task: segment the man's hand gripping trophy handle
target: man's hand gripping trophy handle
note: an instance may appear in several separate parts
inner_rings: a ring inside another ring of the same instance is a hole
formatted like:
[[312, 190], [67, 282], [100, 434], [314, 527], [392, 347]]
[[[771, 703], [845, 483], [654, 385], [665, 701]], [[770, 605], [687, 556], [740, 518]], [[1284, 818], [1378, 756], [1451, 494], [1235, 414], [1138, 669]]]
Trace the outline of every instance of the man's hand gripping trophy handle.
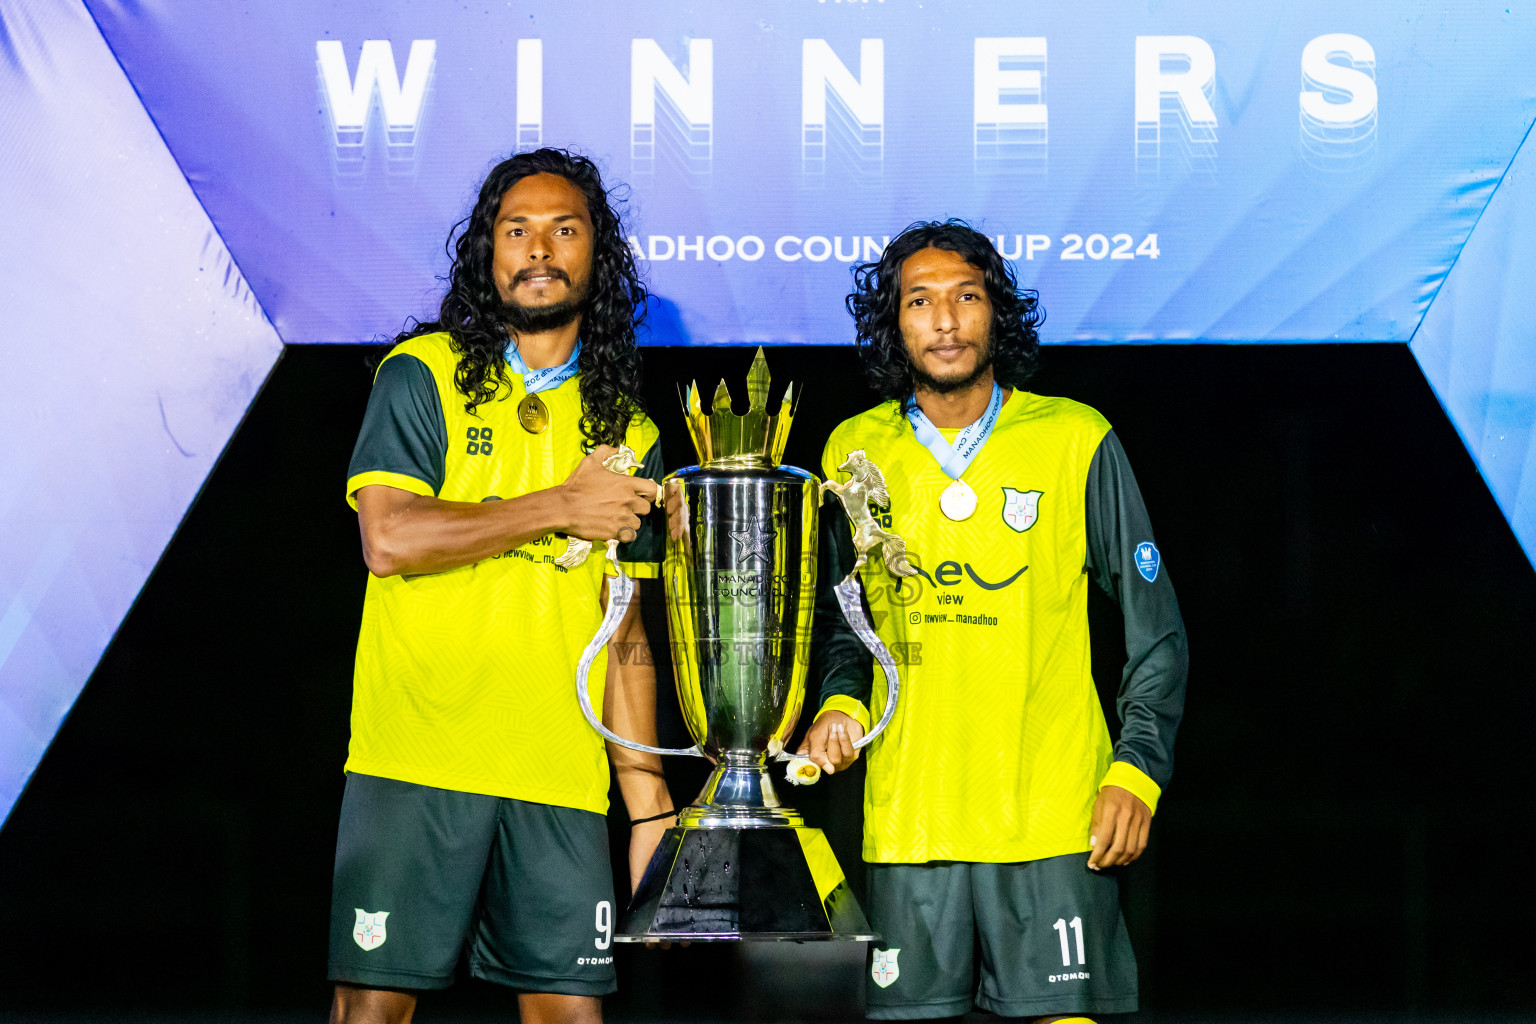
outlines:
[[907, 560], [905, 541], [892, 531], [881, 529], [868, 508], [872, 501], [881, 508], [890, 507], [883, 474], [861, 449], [850, 452], [839, 469], [852, 475], [847, 484], [829, 480], [822, 484], [823, 493], [829, 490], [836, 494], [850, 520], [857, 557], [848, 575], [833, 588], [842, 612], [857, 636], [881, 666], [887, 681], [887, 694], [881, 718], [866, 736], [855, 718], [833, 709], [818, 716], [797, 753], [830, 775], [857, 760], [859, 750], [873, 742], [890, 723], [899, 699], [899, 678], [895, 661], [864, 612], [861, 583], [858, 574], [872, 552], [879, 548], [888, 571], [901, 578], [918, 574]]
[[[571, 500], [578, 501], [588, 494], [598, 501], [611, 487], [605, 488], [601, 479], [603, 471], [622, 475], [632, 497], [624, 499], [622, 488], [617, 507], [629, 513], [632, 523], [613, 511], [614, 506], [592, 510], [593, 521], [601, 523], [594, 531], [594, 538], [607, 537], [607, 555], [617, 575], [609, 578], [607, 610], [598, 630], [583, 652], [576, 673], [576, 685], [579, 704], [589, 724], [607, 740], [620, 746], [645, 753], [704, 756], [700, 748], [662, 748], [633, 742], [612, 732], [594, 711], [588, 686], [588, 677], [593, 660], [606, 646], [622, 622], [634, 595], [635, 581], [624, 572], [617, 555], [617, 543], [632, 541], [637, 534], [641, 515], [649, 511], [651, 503], [662, 505], [663, 485], [650, 479], [628, 476], [628, 470], [639, 465], [632, 450], [625, 446], [614, 448], [600, 446], [582, 461], [564, 486], [575, 486]], [[568, 567], [581, 564], [591, 549], [590, 541], [574, 536], [565, 552], [555, 562]], [[623, 528], [616, 537], [606, 533], [606, 528], [616, 522]], [[634, 500], [639, 500], [640, 508], [634, 508]], [[626, 529], [629, 537], [621, 536]]]
[[648, 513], [652, 504], [661, 505], [663, 485], [647, 478], [628, 475], [628, 471], [640, 465], [632, 450], [625, 446], [614, 447], [599, 446], [581, 461], [561, 487], [567, 510], [569, 540], [567, 548], [556, 560], [556, 564], [569, 569], [582, 564], [589, 553], [594, 540], [606, 540], [611, 558], [618, 544], [636, 539], [642, 516]]

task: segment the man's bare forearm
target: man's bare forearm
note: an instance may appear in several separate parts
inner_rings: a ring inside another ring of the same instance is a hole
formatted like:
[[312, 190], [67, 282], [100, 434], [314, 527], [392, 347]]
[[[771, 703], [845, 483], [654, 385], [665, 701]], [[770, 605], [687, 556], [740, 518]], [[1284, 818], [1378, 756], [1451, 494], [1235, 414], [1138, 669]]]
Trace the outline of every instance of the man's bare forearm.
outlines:
[[[617, 780], [627, 813], [631, 821], [648, 818], [674, 810], [674, 805], [663, 775], [659, 756], [621, 748], [610, 743], [607, 748], [614, 761]], [[615, 753], [620, 751], [630, 759], [622, 761]]]
[[[636, 581], [636, 592], [629, 609], [609, 645], [604, 707], [605, 724], [619, 736], [651, 746], [658, 745], [656, 727], [656, 687], [655, 672], [646, 635], [638, 613], [640, 581]], [[608, 752], [614, 767], [622, 797], [631, 820], [650, 817], [672, 809], [673, 804], [663, 776], [660, 757], [608, 743]]]
[[457, 502], [419, 495], [385, 485], [369, 485], [356, 492], [365, 561], [374, 576], [444, 572], [500, 554], [547, 534], [569, 528], [569, 503], [559, 486], [501, 501]]
[[608, 471], [602, 464], [619, 450], [609, 446], [599, 446], [586, 455], [562, 484], [503, 500], [472, 502], [447, 501], [380, 484], [360, 488], [356, 495], [365, 559], [371, 572], [378, 576], [443, 572], [501, 554], [551, 532], [563, 532], [589, 540], [633, 540], [659, 486], [653, 480]]

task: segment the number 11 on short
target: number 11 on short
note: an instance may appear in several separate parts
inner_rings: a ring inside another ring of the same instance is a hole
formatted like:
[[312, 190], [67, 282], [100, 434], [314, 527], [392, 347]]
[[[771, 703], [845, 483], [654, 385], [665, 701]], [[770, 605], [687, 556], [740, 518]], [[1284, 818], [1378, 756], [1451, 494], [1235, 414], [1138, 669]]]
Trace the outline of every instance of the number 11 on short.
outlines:
[[1071, 953], [1068, 938], [1068, 928], [1072, 929], [1075, 939], [1076, 965], [1081, 966], [1085, 964], [1085, 948], [1082, 923], [1080, 917], [1075, 917], [1069, 922], [1064, 919], [1058, 919], [1053, 926], [1059, 936], [1063, 966], [1072, 966]]

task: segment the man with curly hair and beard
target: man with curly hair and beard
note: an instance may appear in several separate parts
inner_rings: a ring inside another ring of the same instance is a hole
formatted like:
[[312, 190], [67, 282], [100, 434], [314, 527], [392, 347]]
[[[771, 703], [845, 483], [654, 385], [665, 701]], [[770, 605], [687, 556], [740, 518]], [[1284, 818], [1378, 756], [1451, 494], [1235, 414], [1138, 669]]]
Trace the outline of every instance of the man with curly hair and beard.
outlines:
[[[602, 740], [583, 718], [573, 691], [578, 660], [602, 618], [607, 592], [603, 544], [573, 568], [556, 562], [573, 538], [622, 541], [618, 557], [634, 577], [656, 576], [663, 539], [651, 514], [663, 474], [656, 430], [639, 403], [640, 361], [634, 338], [647, 295], [596, 166], [582, 156], [546, 149], [514, 156], [491, 169], [470, 215], [449, 233], [451, 268], [438, 319], [405, 331], [379, 368], [349, 470], [346, 495], [358, 514], [369, 574], [356, 660], [351, 737], [333, 883], [329, 976], [336, 983], [331, 1021], [409, 1021], [420, 990], [447, 987], [462, 954], [472, 975], [515, 988], [525, 1024], [599, 1022], [600, 996], [615, 989], [611, 942], [616, 918], [605, 818], [609, 779]], [[628, 649], [593, 664], [593, 699], [612, 729], [654, 743], [655, 681], [635, 603], [610, 645]], [[657, 757], [611, 751], [632, 828], [629, 873], [636, 878], [674, 816]], [[603, 468], [622, 443], [642, 462], [634, 477]]]
[[[1171, 771], [1173, 738], [1182, 714], [1187, 661], [1183, 623], [1125, 452], [1104, 417], [1082, 404], [1023, 391], [1036, 365], [1040, 309], [987, 238], [959, 221], [915, 224], [889, 245], [878, 262], [857, 267], [849, 305], [866, 374], [885, 403], [836, 427], [823, 454], [823, 474], [833, 479], [850, 451], [861, 449], [884, 473], [890, 501], [880, 523], [904, 538], [917, 575], [901, 578], [873, 559], [861, 573], [872, 619], [887, 646], [909, 652], [894, 718], [870, 748], [864, 802], [869, 919], [884, 941], [871, 948], [867, 1014], [876, 1019], [959, 1018], [975, 1004], [995, 1014], [1044, 1022], [1137, 1009], [1137, 975], [1111, 870], [1132, 862], [1145, 850], [1151, 818]], [[848, 521], [840, 512], [827, 516], [811, 671], [821, 680], [821, 708], [802, 749], [829, 774], [853, 762], [858, 741], [883, 709], [885, 685], [872, 687], [872, 661], [829, 593], [855, 561]], [[1090, 669], [1086, 590], [1090, 579], [1122, 608], [1128, 659], [1119, 694], [1120, 738], [1112, 745]]]

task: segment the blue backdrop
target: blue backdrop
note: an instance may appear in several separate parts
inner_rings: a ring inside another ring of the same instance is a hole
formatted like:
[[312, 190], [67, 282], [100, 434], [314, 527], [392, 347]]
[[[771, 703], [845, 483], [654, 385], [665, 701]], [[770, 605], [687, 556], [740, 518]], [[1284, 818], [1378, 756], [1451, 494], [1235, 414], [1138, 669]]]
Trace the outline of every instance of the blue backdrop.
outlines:
[[596, 157], [612, 182], [627, 182], [632, 241], [658, 299], [648, 343], [846, 343], [848, 270], [912, 219], [963, 216], [993, 235], [1047, 309], [1046, 342], [1409, 342], [1527, 551], [1536, 557], [1536, 288], [1536, 157], [1523, 145], [1536, 112], [1536, 14], [1525, 8], [1396, 1], [1269, 0], [1242, 5], [1163, 0], [1034, 5], [1001, 0], [923, 4], [910, 0], [410, 5], [0, 0], [0, 201], [0, 291], [12, 324], [57, 324], [71, 310], [70, 330], [11, 331], [1, 380], [0, 567], [0, 820], [11, 807], [284, 343], [370, 341], [435, 308], [444, 239], [491, 162], [519, 148], [570, 144]]
[[1439, 4], [1306, 0], [1235, 6], [1190, 0], [1070, 4], [868, 2], [432, 5], [334, 3], [88, 3], [175, 156], [286, 342], [364, 341], [432, 308], [444, 237], [492, 160], [518, 147], [571, 144], [599, 158], [611, 179], [631, 185], [633, 236], [664, 307], [651, 340], [659, 343], [846, 342], [848, 266], [913, 219], [960, 215], [998, 236], [1050, 313], [1048, 341], [1408, 340], [1536, 113], [1536, 15], [1526, 8], [1468, 15]]

